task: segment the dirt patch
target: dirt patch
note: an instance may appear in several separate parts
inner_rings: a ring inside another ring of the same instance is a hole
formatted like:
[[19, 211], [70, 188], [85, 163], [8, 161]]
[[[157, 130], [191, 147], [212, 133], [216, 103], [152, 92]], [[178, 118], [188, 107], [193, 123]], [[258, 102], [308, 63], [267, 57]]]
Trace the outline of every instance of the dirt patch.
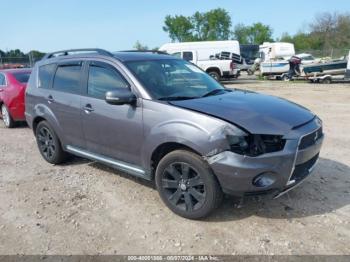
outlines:
[[38, 152], [32, 131], [25, 127], [6, 129], [0, 124], [0, 254], [194, 254], [350, 254], [350, 224], [350, 85], [319, 85], [277, 82], [252, 82], [246, 83], [239, 82], [228, 86], [257, 91], [282, 97], [308, 107], [323, 119], [326, 137], [319, 163], [313, 175], [300, 186], [286, 195], [276, 200], [253, 198], [246, 199], [242, 208], [236, 209], [233, 198], [226, 198], [221, 208], [205, 221], [192, 221], [176, 216], [164, 206], [152, 184], [89, 161], [77, 158], [62, 166], [50, 165], [43, 160]]

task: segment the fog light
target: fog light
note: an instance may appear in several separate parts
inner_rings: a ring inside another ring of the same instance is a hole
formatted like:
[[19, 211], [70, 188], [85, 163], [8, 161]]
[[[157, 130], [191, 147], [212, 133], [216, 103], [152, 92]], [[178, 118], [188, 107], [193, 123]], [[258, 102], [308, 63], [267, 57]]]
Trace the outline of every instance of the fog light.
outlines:
[[254, 186], [259, 187], [267, 187], [273, 184], [276, 180], [276, 174], [272, 172], [264, 172], [255, 177], [252, 182]]

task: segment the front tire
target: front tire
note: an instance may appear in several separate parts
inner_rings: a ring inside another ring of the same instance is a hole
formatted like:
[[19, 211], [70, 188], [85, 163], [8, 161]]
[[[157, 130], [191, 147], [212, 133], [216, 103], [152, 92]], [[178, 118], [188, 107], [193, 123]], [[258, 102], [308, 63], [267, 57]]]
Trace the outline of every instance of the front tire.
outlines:
[[201, 157], [194, 153], [184, 150], [176, 150], [163, 157], [159, 163], [156, 170], [156, 185], [161, 198], [166, 205], [175, 213], [183, 217], [191, 219], [199, 219], [207, 216], [215, 209], [219, 206], [223, 198], [223, 194], [220, 186], [209, 166]]
[[66, 160], [67, 156], [67, 153], [63, 151], [60, 140], [54, 131], [51, 127], [46, 121], [41, 121], [38, 125], [35, 130], [38, 147], [41, 154], [46, 161], [52, 164], [58, 164], [62, 163]]
[[9, 128], [13, 128], [15, 126], [15, 122], [11, 116], [9, 111], [6, 105], [4, 103], [1, 108], [1, 111], [2, 117], [5, 127]]

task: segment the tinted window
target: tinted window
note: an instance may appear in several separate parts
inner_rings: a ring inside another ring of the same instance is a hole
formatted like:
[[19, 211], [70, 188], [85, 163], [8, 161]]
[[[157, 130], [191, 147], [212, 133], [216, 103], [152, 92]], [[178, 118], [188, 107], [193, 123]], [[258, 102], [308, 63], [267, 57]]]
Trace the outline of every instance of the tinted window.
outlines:
[[192, 61], [193, 59], [193, 53], [191, 52], [183, 52], [183, 59], [187, 61]]
[[29, 79], [30, 75], [30, 72], [19, 72], [17, 73], [13, 73], [13, 75], [18, 82], [23, 83], [27, 83]]
[[73, 93], [79, 93], [80, 85], [81, 65], [65, 65], [63, 66], [59, 66], [57, 69], [54, 80], [53, 87], [55, 89], [66, 92]]
[[0, 86], [4, 86], [5, 84], [5, 76], [2, 74], [0, 74]]
[[52, 79], [56, 65], [54, 64], [50, 64], [46, 65], [39, 67], [39, 87], [42, 88], [50, 88], [51, 79]]
[[129, 86], [120, 74], [113, 68], [107, 65], [107, 67], [94, 65], [90, 65], [89, 71], [88, 86], [88, 95], [96, 98], [103, 99], [105, 98], [105, 93], [108, 91], [114, 90], [117, 88], [128, 88]]

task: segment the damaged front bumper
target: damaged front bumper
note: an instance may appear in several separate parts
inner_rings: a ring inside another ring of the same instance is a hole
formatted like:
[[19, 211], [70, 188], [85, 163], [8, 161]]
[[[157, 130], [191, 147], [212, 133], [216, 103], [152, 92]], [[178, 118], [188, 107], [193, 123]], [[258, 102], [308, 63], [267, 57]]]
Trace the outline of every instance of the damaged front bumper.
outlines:
[[[324, 137], [322, 133], [318, 134], [314, 132], [322, 128], [318, 121], [314, 121], [302, 127], [292, 131], [286, 137], [286, 143], [284, 149], [278, 152], [264, 154], [256, 157], [251, 157], [237, 154], [230, 151], [225, 151], [207, 158], [209, 164], [216, 175], [223, 190], [227, 194], [238, 196], [267, 194], [271, 194], [275, 197], [281, 196], [301, 183], [304, 179], [310, 175], [317, 162]], [[300, 145], [304, 138], [309, 139], [315, 133], [317, 136], [306, 147], [301, 148]]]

